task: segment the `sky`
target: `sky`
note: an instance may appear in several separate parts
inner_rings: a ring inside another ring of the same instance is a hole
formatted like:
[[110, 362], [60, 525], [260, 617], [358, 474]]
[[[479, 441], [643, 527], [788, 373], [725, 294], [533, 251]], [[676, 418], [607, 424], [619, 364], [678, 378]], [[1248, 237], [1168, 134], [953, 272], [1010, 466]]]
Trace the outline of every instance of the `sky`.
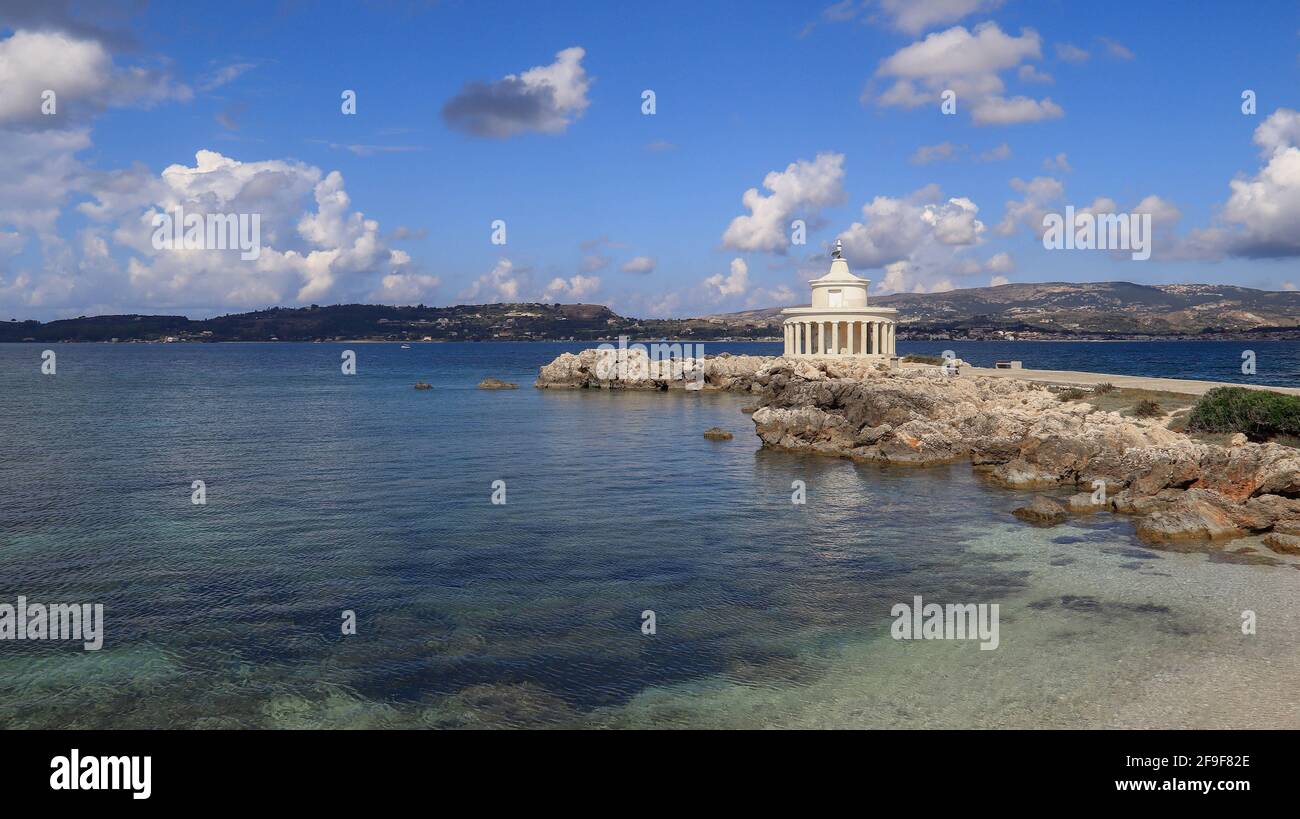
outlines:
[[[1300, 1], [844, 0], [840, 2], [492, 2], [397, 0], [182, 3], [49, 0], [0, 0], [0, 318], [43, 319], [130, 312], [208, 316], [270, 307], [360, 302], [437, 305], [498, 302], [598, 302], [631, 317], [687, 316], [807, 302], [807, 281], [825, 272], [834, 242], [876, 295], [1044, 281], [1229, 284], [1275, 290], [1300, 287]], [[1069, 206], [1084, 214], [1150, 214], [1151, 258], [1114, 250], [1045, 248], [1043, 218]], [[184, 213], [208, 228], [228, 216], [258, 219], [256, 259], [199, 231], [197, 246], [159, 244], [159, 219]]]

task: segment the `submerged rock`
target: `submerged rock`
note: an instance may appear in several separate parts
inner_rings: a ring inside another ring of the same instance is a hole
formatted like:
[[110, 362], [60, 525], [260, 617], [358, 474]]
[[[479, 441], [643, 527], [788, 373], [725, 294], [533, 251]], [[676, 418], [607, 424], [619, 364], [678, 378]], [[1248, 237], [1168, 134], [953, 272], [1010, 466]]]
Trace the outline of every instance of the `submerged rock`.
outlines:
[[421, 380], [416, 382], [413, 389], [420, 390], [427, 390], [432, 389], [432, 385], [425, 382]]
[[489, 390], [508, 390], [517, 389], [517, 384], [490, 377], [482, 380], [478, 385], [478, 389]]
[[710, 440], [730, 440], [734, 437], [732, 433], [718, 427], [714, 427], [707, 430], [703, 433], [703, 437]]
[[1053, 525], [1064, 521], [1068, 516], [1066, 508], [1059, 503], [1044, 496], [1036, 496], [1029, 505], [1015, 509], [1012, 514], [1022, 519], [1041, 525]]
[[1300, 555], [1300, 537], [1294, 535], [1286, 534], [1272, 533], [1264, 537], [1262, 541], [1267, 547], [1273, 551], [1281, 554]]

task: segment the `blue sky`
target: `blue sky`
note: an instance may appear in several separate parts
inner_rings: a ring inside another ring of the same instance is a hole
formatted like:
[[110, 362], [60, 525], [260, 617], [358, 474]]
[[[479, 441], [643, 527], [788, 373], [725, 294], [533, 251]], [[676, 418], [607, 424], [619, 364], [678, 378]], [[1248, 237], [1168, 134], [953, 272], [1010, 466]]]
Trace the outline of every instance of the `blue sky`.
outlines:
[[[1300, 8], [1297, 2], [1053, 2], [1049, 0], [874, 0], [821, 5], [787, 2], [628, 3], [345, 2], [90, 4], [0, 1], [0, 315], [38, 318], [125, 311], [203, 315], [269, 306], [360, 301], [439, 304], [479, 301], [598, 301], [628, 315], [688, 315], [800, 302], [836, 237], [876, 293], [1037, 281], [1213, 282], [1282, 290], [1300, 285]], [[1152, 259], [1140, 263], [1119, 252], [1044, 250], [1037, 224], [1066, 205], [1098, 212], [1150, 212], [1155, 228]], [[155, 248], [149, 218], [179, 205], [191, 212], [260, 214], [263, 253], [251, 263], [230, 250]], [[807, 223], [807, 243], [790, 244], [790, 222]], [[940, 93], [956, 90], [956, 114], [941, 112]], [[56, 113], [38, 113], [46, 89], [56, 91]], [[356, 114], [340, 111], [343, 90], [356, 91]], [[492, 243], [493, 220], [506, 222], [506, 244]], [[656, 113], [642, 114], [642, 91], [654, 90]], [[1256, 113], [1241, 112], [1245, 89], [1255, 92]]]

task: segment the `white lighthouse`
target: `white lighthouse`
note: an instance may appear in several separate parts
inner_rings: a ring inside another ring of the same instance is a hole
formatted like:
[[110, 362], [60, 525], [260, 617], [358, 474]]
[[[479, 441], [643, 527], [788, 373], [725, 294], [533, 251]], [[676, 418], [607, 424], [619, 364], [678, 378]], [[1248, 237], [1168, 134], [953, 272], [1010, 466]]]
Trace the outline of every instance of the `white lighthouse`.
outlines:
[[784, 356], [831, 356], [886, 357], [895, 355], [896, 310], [891, 308], [869, 307], [867, 291], [870, 282], [851, 273], [842, 255], [842, 243], [837, 239], [830, 269], [824, 276], [811, 281], [812, 301], [810, 306], [784, 309]]

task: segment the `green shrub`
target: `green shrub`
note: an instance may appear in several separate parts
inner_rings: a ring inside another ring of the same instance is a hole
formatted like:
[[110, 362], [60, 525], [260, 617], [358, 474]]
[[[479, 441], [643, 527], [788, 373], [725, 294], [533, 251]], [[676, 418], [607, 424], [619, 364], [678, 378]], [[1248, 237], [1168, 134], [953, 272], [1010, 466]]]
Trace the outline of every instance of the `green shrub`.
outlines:
[[902, 362], [936, 365], [942, 365], [946, 362], [942, 357], [936, 356], [914, 354], [910, 354], [903, 357]]
[[1100, 395], [1113, 392], [1116, 388], [1112, 383], [1104, 382], [1094, 386], [1093, 391], [1096, 394]]
[[1062, 402], [1078, 400], [1083, 399], [1087, 394], [1084, 390], [1077, 388], [1068, 388], [1057, 393], [1057, 399]]
[[1300, 397], [1267, 391], [1233, 387], [1220, 387], [1208, 391], [1193, 408], [1189, 416], [1188, 429], [1193, 431], [1216, 432], [1240, 432], [1257, 441], [1265, 440], [1279, 435], [1300, 436]]
[[1133, 408], [1133, 415], [1142, 418], [1149, 418], [1162, 416], [1166, 413], [1158, 402], [1148, 399], [1142, 399], [1135, 404]]

